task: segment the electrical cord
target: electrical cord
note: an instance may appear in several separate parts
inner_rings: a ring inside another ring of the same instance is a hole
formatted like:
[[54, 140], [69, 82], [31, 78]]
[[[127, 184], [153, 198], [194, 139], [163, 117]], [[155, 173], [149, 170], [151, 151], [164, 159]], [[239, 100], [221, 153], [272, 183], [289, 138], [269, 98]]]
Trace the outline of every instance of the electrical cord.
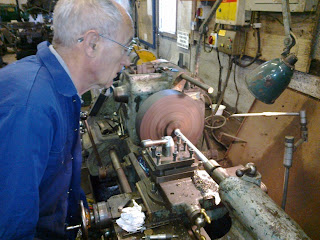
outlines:
[[[227, 120], [224, 116], [220, 115], [212, 115], [214, 116], [209, 116], [205, 118], [205, 127], [211, 129], [218, 129], [222, 127], [226, 124], [226, 120]], [[219, 121], [219, 117], [221, 121], [221, 118], [223, 122], [220, 125], [216, 126], [212, 126], [218, 121]], [[212, 120], [211, 124], [207, 121], [210, 119]], [[218, 118], [218, 120], [212, 121], [213, 119], [214, 118]]]
[[232, 59], [230, 55], [229, 57], [229, 61], [228, 70], [225, 82], [224, 87], [219, 98], [217, 102], [217, 104], [213, 112], [213, 114], [217, 114], [216, 113], [223, 100], [226, 89], [229, 81], [231, 72], [232, 70], [234, 59], [233, 57]]
[[216, 52], [217, 52], [217, 56], [219, 67], [219, 74], [218, 87], [217, 98], [218, 100], [221, 94], [221, 90], [222, 80], [221, 75], [222, 77], [222, 72], [223, 68], [221, 64], [220, 57], [220, 53], [217, 47]]
[[[223, 90], [220, 96], [216, 106], [214, 110], [213, 108], [212, 111], [211, 116], [206, 117], [205, 120], [205, 127], [211, 129], [218, 129], [222, 127], [226, 124], [226, 119], [224, 116], [216, 115], [215, 115], [221, 104], [224, 97], [225, 92], [229, 81], [233, 65], [234, 60], [230, 55], [229, 58], [229, 63], [227, 75], [224, 86]], [[217, 117], [221, 119], [222, 117], [223, 121], [222, 124], [218, 126], [214, 126], [215, 121], [213, 119]], [[210, 124], [207, 122], [210, 117], [211, 119], [211, 124]], [[211, 103], [211, 98], [210, 101]], [[212, 107], [212, 104], [211, 105]]]
[[238, 88], [236, 80], [236, 63], [234, 66], [234, 77], [233, 75], [234, 79], [233, 78], [235, 86], [235, 87], [237, 94], [235, 106], [235, 112], [238, 112], [237, 105], [238, 107], [238, 102], [240, 94]]
[[[257, 41], [257, 48], [256, 55], [251, 61], [247, 63], [243, 63], [241, 62], [241, 58], [235, 58], [235, 63], [239, 66], [245, 68], [251, 65], [262, 55], [261, 52], [261, 43], [260, 30], [261, 29], [257, 28], [254, 30], [256, 31]], [[255, 11], [253, 14], [253, 17], [251, 19], [251, 23], [253, 26], [254, 21], [254, 17], [256, 13]], [[257, 22], [260, 22], [260, 12], [258, 12], [257, 18]]]

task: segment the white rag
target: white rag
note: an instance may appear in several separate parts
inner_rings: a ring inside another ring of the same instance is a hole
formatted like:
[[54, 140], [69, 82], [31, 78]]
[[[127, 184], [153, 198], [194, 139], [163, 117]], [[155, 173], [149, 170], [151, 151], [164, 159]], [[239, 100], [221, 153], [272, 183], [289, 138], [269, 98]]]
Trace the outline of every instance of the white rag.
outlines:
[[116, 220], [116, 223], [123, 229], [128, 232], [136, 232], [142, 229], [143, 223], [144, 225], [145, 214], [141, 211], [142, 207], [138, 205], [135, 201], [136, 200], [132, 200], [132, 201], [134, 205], [133, 207], [128, 207], [123, 209], [120, 218]]

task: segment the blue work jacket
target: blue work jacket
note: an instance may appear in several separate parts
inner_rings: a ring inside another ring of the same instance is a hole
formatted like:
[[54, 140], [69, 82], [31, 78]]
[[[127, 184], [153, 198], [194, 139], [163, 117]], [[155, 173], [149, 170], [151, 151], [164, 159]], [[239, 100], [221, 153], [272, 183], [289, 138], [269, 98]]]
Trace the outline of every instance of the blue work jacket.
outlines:
[[67, 238], [65, 232], [65, 222], [71, 223], [78, 214], [78, 205], [81, 189], [80, 185], [81, 157], [81, 148], [79, 134], [79, 122], [81, 103], [75, 87], [69, 76], [55, 57], [50, 51], [48, 42], [39, 43], [37, 54], [23, 59], [11, 64], [0, 70], [0, 205], [0, 239], [54, 239]]

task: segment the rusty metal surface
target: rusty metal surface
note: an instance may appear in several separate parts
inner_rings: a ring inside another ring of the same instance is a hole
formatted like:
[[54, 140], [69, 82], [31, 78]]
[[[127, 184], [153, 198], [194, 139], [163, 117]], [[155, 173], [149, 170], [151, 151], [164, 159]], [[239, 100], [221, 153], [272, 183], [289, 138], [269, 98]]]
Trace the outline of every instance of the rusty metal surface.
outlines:
[[[290, 173], [287, 204], [286, 205], [286, 211], [304, 230], [314, 240], [320, 239], [320, 232], [319, 228], [320, 216], [319, 200], [320, 198], [320, 174], [319, 176], [320, 163], [319, 159], [320, 153], [320, 102], [295, 91], [288, 89], [277, 99], [274, 105], [269, 105], [256, 101], [249, 112], [280, 111], [299, 111], [305, 109], [307, 114], [308, 127], [309, 133], [309, 141], [301, 145], [293, 155], [293, 165], [290, 169]], [[300, 130], [299, 117], [262, 117], [258, 118], [246, 118], [237, 136], [248, 143], [233, 143], [227, 154], [233, 165], [243, 164], [244, 165], [248, 162], [254, 162], [262, 176], [262, 180], [268, 188], [269, 195], [277, 204], [281, 205], [284, 170], [283, 164], [284, 144], [284, 136], [294, 136], [297, 140], [300, 136]]]
[[198, 205], [200, 201], [203, 197], [201, 193], [195, 186], [191, 178], [183, 178], [185, 179], [181, 179], [162, 183], [160, 183], [160, 186], [164, 194], [171, 206], [180, 205]]
[[164, 136], [174, 136], [173, 132], [177, 127], [185, 134], [188, 139], [194, 143], [196, 143], [201, 136], [204, 125], [204, 115], [198, 103], [190, 97], [183, 93], [170, 89], [158, 92], [149, 97], [141, 106], [137, 115], [136, 128], [138, 134], [142, 140], [148, 139], [157, 140]]
[[144, 179], [136, 183], [136, 186], [139, 193], [140, 194], [147, 211], [147, 215], [151, 218], [156, 218], [155, 213], [164, 211], [166, 210], [165, 203], [158, 191], [154, 192], [156, 193], [151, 194], [152, 186], [152, 182], [147, 178]]

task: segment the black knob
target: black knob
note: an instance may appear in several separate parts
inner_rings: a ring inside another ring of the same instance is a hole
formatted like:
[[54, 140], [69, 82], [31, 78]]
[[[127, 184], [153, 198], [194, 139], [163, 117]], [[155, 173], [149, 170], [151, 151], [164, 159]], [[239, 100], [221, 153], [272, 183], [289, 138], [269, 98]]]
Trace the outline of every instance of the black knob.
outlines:
[[80, 115], [80, 119], [82, 120], [86, 120], [88, 116], [87, 117], [87, 112], [81, 112]]
[[238, 169], [236, 170], [236, 174], [238, 177], [242, 177], [245, 174], [252, 177], [256, 175], [257, 169], [255, 165], [253, 164], [255, 163], [247, 163], [245, 167], [240, 169]]

